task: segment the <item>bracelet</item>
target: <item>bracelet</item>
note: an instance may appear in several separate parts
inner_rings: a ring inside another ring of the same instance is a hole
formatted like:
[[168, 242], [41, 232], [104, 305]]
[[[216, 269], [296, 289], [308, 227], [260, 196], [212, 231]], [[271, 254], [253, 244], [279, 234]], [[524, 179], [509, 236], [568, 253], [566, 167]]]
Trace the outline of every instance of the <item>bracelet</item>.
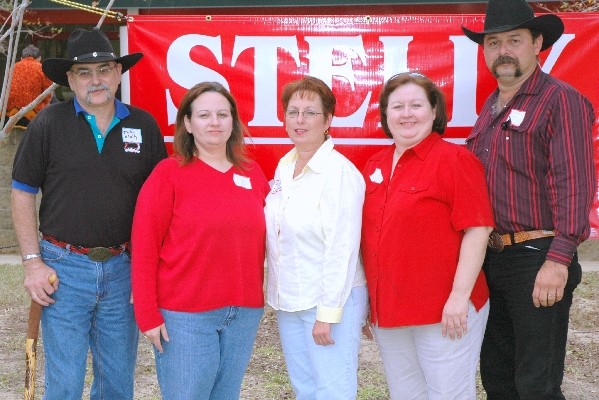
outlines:
[[35, 258], [41, 258], [41, 253], [36, 253], [32, 254], [28, 254], [22, 257], [22, 261], [24, 262]]

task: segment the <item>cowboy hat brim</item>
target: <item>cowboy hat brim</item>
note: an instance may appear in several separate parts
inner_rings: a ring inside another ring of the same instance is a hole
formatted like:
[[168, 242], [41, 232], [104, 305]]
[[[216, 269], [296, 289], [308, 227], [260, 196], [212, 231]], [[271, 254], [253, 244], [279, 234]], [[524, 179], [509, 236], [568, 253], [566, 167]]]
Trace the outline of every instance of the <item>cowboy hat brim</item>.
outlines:
[[67, 72], [73, 65], [85, 63], [101, 63], [109, 61], [114, 61], [122, 65], [122, 74], [128, 70], [133, 66], [143, 57], [143, 53], [133, 53], [120, 57], [97, 57], [92, 59], [88, 58], [80, 61], [65, 59], [52, 58], [44, 60], [42, 63], [42, 68], [45, 75], [52, 81], [63, 86], [69, 87]]
[[463, 26], [462, 27], [463, 32], [468, 38], [477, 43], [482, 45], [484, 42], [484, 37], [486, 34], [506, 32], [511, 30], [527, 28], [540, 32], [543, 36], [543, 41], [541, 51], [545, 50], [552, 46], [560, 37], [564, 30], [564, 26], [562, 20], [557, 16], [553, 14], [547, 14], [538, 16], [519, 24], [506, 26], [500, 26], [480, 32], [477, 32], [470, 30]]

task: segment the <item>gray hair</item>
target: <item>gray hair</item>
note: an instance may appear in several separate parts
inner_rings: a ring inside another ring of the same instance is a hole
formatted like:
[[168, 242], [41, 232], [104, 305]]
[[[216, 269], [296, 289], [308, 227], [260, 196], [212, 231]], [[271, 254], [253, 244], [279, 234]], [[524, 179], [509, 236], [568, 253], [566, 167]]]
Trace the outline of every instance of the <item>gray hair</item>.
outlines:
[[22, 50], [22, 58], [31, 57], [38, 59], [41, 55], [40, 49], [31, 44], [30, 44]]

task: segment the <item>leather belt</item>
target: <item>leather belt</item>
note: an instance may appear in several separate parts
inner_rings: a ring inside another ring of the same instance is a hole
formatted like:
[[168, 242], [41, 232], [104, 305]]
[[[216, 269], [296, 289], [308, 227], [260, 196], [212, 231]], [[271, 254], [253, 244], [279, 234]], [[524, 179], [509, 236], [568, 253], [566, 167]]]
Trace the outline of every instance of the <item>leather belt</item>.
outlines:
[[61, 241], [51, 236], [43, 234], [42, 238], [57, 246], [68, 250], [74, 253], [87, 255], [91, 260], [99, 262], [104, 262], [112, 257], [120, 254], [127, 250], [128, 242], [116, 246], [108, 247], [95, 247], [91, 248], [74, 245]]
[[495, 252], [500, 252], [507, 246], [516, 244], [531, 240], [542, 238], [555, 236], [555, 231], [551, 230], [541, 230], [523, 231], [512, 233], [500, 234], [495, 230], [489, 235], [488, 247]]

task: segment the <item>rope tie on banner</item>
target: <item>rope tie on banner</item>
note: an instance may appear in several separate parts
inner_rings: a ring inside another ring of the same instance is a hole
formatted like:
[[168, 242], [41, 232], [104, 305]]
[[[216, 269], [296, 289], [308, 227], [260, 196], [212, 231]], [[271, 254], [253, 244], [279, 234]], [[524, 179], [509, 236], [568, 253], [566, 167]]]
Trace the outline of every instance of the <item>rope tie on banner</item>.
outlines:
[[129, 21], [133, 19], [119, 12], [88, 5], [76, 2], [69, 0], [48, 0], [51, 2], [82, 10], [116, 19], [119, 21], [124, 20]]

